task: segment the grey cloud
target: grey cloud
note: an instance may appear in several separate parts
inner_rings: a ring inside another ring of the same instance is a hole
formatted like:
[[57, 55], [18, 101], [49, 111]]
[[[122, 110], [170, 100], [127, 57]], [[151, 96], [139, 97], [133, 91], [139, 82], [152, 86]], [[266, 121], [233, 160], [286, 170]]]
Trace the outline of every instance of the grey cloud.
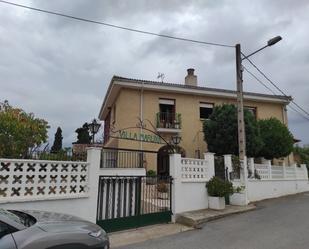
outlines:
[[[12, 103], [47, 119], [52, 127], [49, 133], [51, 141], [57, 126], [62, 126], [66, 146], [76, 140], [74, 130], [97, 115], [111, 77], [115, 74], [129, 77], [155, 80], [158, 72], [165, 72], [165, 81], [182, 83], [188, 67], [195, 67], [200, 85], [221, 88], [235, 89], [235, 52], [233, 48], [219, 48], [170, 40], [128, 32], [21, 9], [0, 4], [0, 76], [0, 100], [7, 99]], [[42, 0], [24, 0], [19, 2], [46, 9], [77, 16], [160, 33], [168, 34], [200, 40], [230, 44], [241, 42], [243, 51], [248, 53], [264, 45], [268, 39], [276, 35], [282, 35], [283, 41], [253, 57], [252, 60], [264, 70], [286, 92], [293, 95], [296, 101], [309, 111], [309, 101], [306, 94], [309, 87], [307, 74], [309, 65], [307, 41], [309, 37], [307, 30], [309, 23], [308, 12], [309, 6], [308, 1], [303, 0], [295, 2], [286, 0], [279, 1], [205, 1], [201, 0], [191, 1], [170, 0], [149, 1], [141, 0], [134, 1], [68, 0], [56, 0], [52, 1]], [[290, 126], [293, 133], [305, 143], [309, 143], [308, 122], [293, 112], [289, 111]], [[264, 88], [245, 73], [245, 89], [249, 91], [268, 92]], [[253, 72], [253, 68], [246, 64]]]

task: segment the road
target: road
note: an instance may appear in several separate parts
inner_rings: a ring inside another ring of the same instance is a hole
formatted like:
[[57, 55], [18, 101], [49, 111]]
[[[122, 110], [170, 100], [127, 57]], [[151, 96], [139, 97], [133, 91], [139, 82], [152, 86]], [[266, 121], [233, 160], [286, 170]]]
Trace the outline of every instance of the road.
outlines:
[[259, 202], [256, 210], [246, 213], [231, 216], [214, 221], [205, 224], [202, 229], [185, 232], [170, 236], [148, 241], [138, 244], [122, 247], [117, 249], [280, 249], [309, 249], [309, 193], [303, 194]]

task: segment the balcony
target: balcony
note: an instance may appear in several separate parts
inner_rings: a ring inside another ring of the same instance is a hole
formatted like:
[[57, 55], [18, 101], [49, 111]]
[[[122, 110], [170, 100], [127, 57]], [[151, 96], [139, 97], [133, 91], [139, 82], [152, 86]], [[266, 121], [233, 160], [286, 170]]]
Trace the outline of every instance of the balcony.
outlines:
[[174, 133], [178, 133], [181, 132], [181, 115], [180, 113], [162, 112], [158, 112], [156, 115], [156, 127], [158, 132]]

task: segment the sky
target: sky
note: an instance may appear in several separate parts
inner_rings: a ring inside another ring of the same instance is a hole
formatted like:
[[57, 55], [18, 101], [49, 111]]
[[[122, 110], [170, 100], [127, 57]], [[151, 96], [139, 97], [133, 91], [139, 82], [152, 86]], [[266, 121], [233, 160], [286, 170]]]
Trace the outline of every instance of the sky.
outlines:
[[[58, 125], [63, 129], [64, 145], [69, 146], [76, 140], [75, 129], [97, 117], [109, 83], [113, 75], [157, 81], [158, 71], [165, 74], [164, 82], [183, 83], [187, 68], [193, 67], [198, 78], [198, 85], [202, 86], [229, 89], [236, 89], [235, 60], [235, 48], [216, 47], [150, 36], [83, 22], [15, 7], [0, 3], [0, 101], [8, 100], [11, 105], [20, 107], [29, 112], [33, 112], [37, 117], [46, 119], [50, 125], [49, 138], [51, 145]], [[233, 0], [198, 0], [194, 1], [166, 0], [147, 1], [143, 0], [128, 1], [118, 0], [31, 0], [8, 1], [84, 18], [147, 31], [198, 40], [233, 45], [240, 43], [244, 54], [248, 54], [265, 45], [270, 38], [278, 35], [282, 36], [283, 40], [253, 56], [252, 60], [288, 95], [292, 96], [296, 102], [309, 112], [309, 74], [309, 31], [309, 0], [255, 0], [249, 1]], [[302, 140], [302, 144], [309, 144], [309, 121], [293, 111], [288, 110], [289, 128], [295, 137]], [[249, 75], [244, 73], [244, 91], [268, 93], [270, 92]], [[246, 67], [268, 84], [248, 63], [243, 63]]]

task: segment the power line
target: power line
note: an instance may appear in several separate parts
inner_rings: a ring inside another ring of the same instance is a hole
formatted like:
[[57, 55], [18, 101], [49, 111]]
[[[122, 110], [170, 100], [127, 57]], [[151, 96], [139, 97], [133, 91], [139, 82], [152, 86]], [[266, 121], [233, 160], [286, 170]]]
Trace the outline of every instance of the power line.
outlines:
[[243, 67], [247, 73], [248, 73], [254, 78], [261, 84], [271, 92], [275, 95], [277, 94], [269, 87], [264, 83], [255, 75], [244, 66]]
[[234, 48], [234, 46], [226, 44], [222, 44], [218, 43], [210, 42], [203, 41], [179, 37], [168, 35], [156, 33], [143, 30], [136, 29], [127, 27], [104, 22], [87, 19], [57, 12], [42, 9], [24, 5], [14, 3], [6, 1], [0, 0], [0, 3], [2, 3], [22, 8], [39, 12], [47, 13], [48, 14], [55, 15], [80, 21], [106, 26], [119, 29], [138, 33], [155, 36], [171, 39], [189, 42], [207, 45], [223, 47]]
[[[274, 94], [272, 95], [276, 95], [276, 93], [270, 88], [261, 80], [254, 74], [245, 67], [243, 66], [245, 70], [246, 71], [261, 84], [271, 92]], [[309, 121], [309, 117], [308, 117], [294, 108], [293, 106], [286, 106], [289, 108], [300, 115], [305, 119], [308, 121]], [[294, 102], [293, 104], [295, 104]]]
[[[289, 96], [284, 93], [283, 90], [282, 90], [268, 77], [248, 58], [245, 59], [249, 61], [249, 62], [262, 76], [270, 83], [279, 91], [284, 95], [284, 96], [289, 98]], [[291, 102], [307, 115], [309, 116], [309, 112], [308, 112], [293, 100], [291, 100]]]

